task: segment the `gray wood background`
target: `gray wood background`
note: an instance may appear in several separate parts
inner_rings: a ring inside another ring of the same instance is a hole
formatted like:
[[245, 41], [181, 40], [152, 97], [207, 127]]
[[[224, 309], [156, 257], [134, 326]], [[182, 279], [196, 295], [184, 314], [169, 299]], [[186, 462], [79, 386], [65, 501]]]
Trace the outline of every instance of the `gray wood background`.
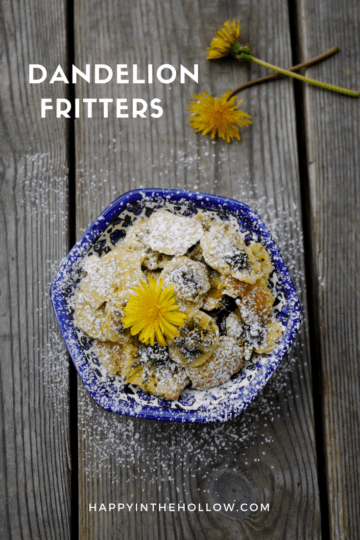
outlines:
[[[252, 43], [256, 56], [285, 67], [317, 55], [338, 44], [340, 54], [307, 72], [311, 76], [354, 89], [360, 88], [359, 39], [360, 8], [354, 0], [340, 7], [332, 0], [286, 2], [282, 0], [212, 0], [208, 1], [142, 0], [103, 3], [81, 0], [69, 4], [30, 0], [25, 4], [9, 0], [0, 3], [0, 116], [1, 262], [0, 282], [1, 314], [0, 417], [1, 435], [0, 466], [1, 483], [0, 539], [162, 539], [173, 540], [272, 539], [357, 539], [360, 535], [357, 499], [359, 488], [359, 438], [358, 289], [355, 272], [358, 254], [359, 178], [359, 101], [307, 87], [302, 90], [287, 79], [243, 91], [241, 109], [253, 115], [253, 126], [241, 130], [242, 141], [229, 144], [193, 133], [185, 110], [194, 93], [206, 90], [215, 96], [268, 72], [258, 66], [241, 66], [231, 62], [209, 63], [205, 52], [216, 30], [227, 18], [240, 17], [244, 42]], [[304, 321], [296, 343], [262, 393], [240, 418], [225, 424], [204, 426], [177, 425], [111, 415], [94, 404], [79, 380], [77, 389], [70, 385], [71, 368], [49, 302], [49, 285], [75, 231], [77, 238], [112, 200], [129, 189], [154, 186], [196, 189], [239, 199], [254, 207], [272, 230], [287, 263], [304, 307]], [[71, 120], [40, 117], [40, 97], [69, 97], [69, 88], [61, 83], [28, 85], [28, 63], [41, 63], [52, 73], [58, 64], [68, 68], [72, 55], [78, 67], [94, 63], [138, 65], [141, 72], [147, 64], [199, 65], [199, 83], [160, 85], [76, 84], [76, 98], [160, 98], [165, 111], [161, 119], [116, 119], [111, 112], [107, 120], [95, 105], [93, 119], [77, 118], [73, 141]], [[270, 504], [270, 512], [235, 514], [228, 512], [89, 512], [89, 504], [149, 502], [211, 504], [234, 500]], [[71, 20], [74, 24], [75, 51], [69, 51]], [[76, 210], [72, 204], [72, 178], [76, 180]]]
[[[312, 288], [317, 330], [318, 360], [322, 387], [320, 393], [324, 442], [322, 459], [325, 470], [331, 534], [333, 538], [357, 538], [360, 534], [360, 523], [358, 497], [360, 483], [359, 424], [360, 385], [359, 339], [360, 291], [357, 282], [357, 269], [360, 242], [358, 225], [360, 212], [359, 183], [360, 151], [359, 127], [360, 123], [359, 102], [305, 88], [305, 134], [309, 183], [309, 206], [307, 210], [310, 221], [311, 239]], [[302, 56], [312, 56], [315, 51], [327, 49], [330, 43], [339, 45], [341, 53], [322, 65], [311, 68], [311, 75], [333, 82], [341, 79], [343, 86], [360, 89], [360, 63], [354, 52], [360, 48], [360, 6], [358, 2], [341, 4], [333, 1], [315, 3], [305, 0], [300, 3], [299, 16]]]
[[[0, 411], [1, 440], [0, 461], [1, 488], [0, 493], [0, 535], [1, 539], [70, 538], [70, 473], [71, 463], [69, 433], [69, 371], [66, 349], [61, 340], [49, 298], [49, 287], [57, 266], [68, 250], [68, 166], [67, 149], [68, 127], [64, 121], [41, 120], [39, 105], [43, 90], [37, 85], [28, 85], [28, 63], [41, 63], [53, 71], [59, 63], [67, 63], [65, 5], [43, 1], [23, 3], [16, 1], [0, 3], [0, 61], [1, 65], [0, 92], [0, 209], [0, 247], [1, 359], [0, 382], [1, 388]], [[46, 89], [47, 97], [63, 97], [63, 89], [54, 85]]]

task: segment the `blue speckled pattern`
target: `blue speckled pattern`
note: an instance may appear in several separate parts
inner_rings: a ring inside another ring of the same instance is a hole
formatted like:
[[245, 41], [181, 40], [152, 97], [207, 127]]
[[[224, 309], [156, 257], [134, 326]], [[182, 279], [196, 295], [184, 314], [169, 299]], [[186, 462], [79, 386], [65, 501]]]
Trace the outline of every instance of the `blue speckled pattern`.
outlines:
[[[119, 414], [168, 421], [210, 423], [227, 421], [241, 414], [262, 389], [285, 355], [294, 339], [301, 323], [301, 311], [297, 295], [285, 264], [267, 228], [255, 211], [245, 204], [228, 198], [195, 192], [159, 189], [144, 189], [127, 192], [114, 201], [91, 225], [61, 264], [51, 286], [51, 297], [58, 322], [72, 360], [85, 386], [95, 402], [105, 409]], [[218, 213], [220, 219], [235, 219], [245, 236], [245, 241], [261, 242], [267, 250], [274, 265], [278, 288], [286, 301], [277, 315], [277, 320], [283, 324], [284, 332], [274, 351], [268, 355], [262, 355], [261, 359], [253, 359], [246, 369], [242, 369], [230, 382], [207, 392], [203, 405], [197, 399], [199, 391], [188, 389], [182, 394], [177, 403], [165, 401], [149, 396], [137, 388], [135, 394], [133, 386], [119, 383], [115, 386], [114, 377], [107, 375], [102, 377], [100, 371], [96, 366], [98, 362], [91, 350], [91, 342], [82, 336], [74, 325], [72, 310], [69, 306], [69, 298], [73, 295], [80, 280], [82, 261], [91, 252], [96, 252], [99, 256], [109, 248], [104, 239], [107, 233], [111, 243], [115, 245], [125, 233], [123, 228], [131, 225], [131, 221], [127, 222], [129, 211], [136, 216], [147, 206], [159, 208], [171, 204], [183, 210], [183, 215], [190, 214], [198, 209]], [[122, 221], [123, 227], [117, 229], [116, 224]], [[192, 408], [194, 402], [198, 402], [196, 408]], [[125, 212], [125, 218], [118, 218]]]

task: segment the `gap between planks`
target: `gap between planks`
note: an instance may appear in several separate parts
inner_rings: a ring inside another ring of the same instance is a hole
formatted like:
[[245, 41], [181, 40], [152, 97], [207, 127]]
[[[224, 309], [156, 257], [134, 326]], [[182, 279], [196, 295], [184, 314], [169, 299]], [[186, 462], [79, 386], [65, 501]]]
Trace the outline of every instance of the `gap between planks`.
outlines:
[[[79, 539], [79, 485], [78, 462], [78, 405], [77, 396], [78, 386], [77, 381], [78, 377], [77, 372], [69, 356], [69, 380], [70, 386], [69, 390], [70, 400], [69, 412], [71, 467], [71, 538], [75, 540]], [[68, 204], [68, 209], [69, 251], [73, 247], [76, 242], [76, 161], [74, 108], [75, 100], [75, 84], [70, 82], [68, 89], [68, 98], [71, 103], [71, 117], [69, 121], [68, 157], [69, 169]], [[67, 0], [67, 62], [68, 80], [72, 81], [71, 73], [73, 64], [75, 64], [75, 27], [74, 23], [75, 11], [74, 0]]]
[[[320, 330], [319, 314], [316, 308], [317, 304], [315, 281], [316, 277], [314, 273], [315, 268], [311, 246], [311, 238], [312, 234], [310, 217], [306, 211], [310, 206], [310, 186], [308, 170], [308, 160], [305, 130], [304, 97], [304, 84], [299, 81], [294, 81], [294, 94], [296, 121], [296, 135], [298, 154], [302, 221], [304, 238], [304, 255], [306, 292], [308, 307], [309, 330], [311, 366], [314, 406], [315, 440], [320, 501], [322, 538], [330, 538], [328, 490], [326, 480], [326, 464], [325, 437], [323, 425], [324, 410], [323, 391], [323, 376], [322, 361], [315, 362], [321, 355], [319, 334]], [[297, 2], [288, 1], [291, 44], [293, 66], [303, 61], [299, 35]]]

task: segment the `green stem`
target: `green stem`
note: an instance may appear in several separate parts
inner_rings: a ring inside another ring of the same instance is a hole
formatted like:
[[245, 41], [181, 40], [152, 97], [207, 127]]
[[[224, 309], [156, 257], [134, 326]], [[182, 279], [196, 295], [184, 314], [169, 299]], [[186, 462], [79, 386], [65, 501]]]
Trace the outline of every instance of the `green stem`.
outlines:
[[327, 83], [321, 82], [298, 74], [285, 69], [280, 68], [269, 63], [258, 59], [253, 56], [248, 55], [246, 59], [275, 71], [282, 74], [316, 86], [343, 94], [353, 97], [360, 97], [360, 92], [347, 89], [334, 85]]
[[[248, 82], [234, 89], [230, 94], [228, 98], [229, 99], [234, 95], [249, 87], [278, 79], [279, 79], [285, 76], [280, 73], [276, 73], [274, 74], [259, 78]], [[335, 47], [310, 60], [289, 68], [289, 71], [299, 71], [300, 69], [307, 68], [317, 63], [326, 59], [340, 50], [338, 47]]]

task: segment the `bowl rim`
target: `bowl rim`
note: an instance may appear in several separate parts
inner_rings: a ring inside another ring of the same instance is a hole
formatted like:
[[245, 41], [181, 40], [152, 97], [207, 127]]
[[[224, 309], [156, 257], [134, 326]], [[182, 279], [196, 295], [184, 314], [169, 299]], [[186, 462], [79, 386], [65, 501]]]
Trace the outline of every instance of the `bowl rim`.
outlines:
[[[51, 284], [50, 294], [57, 321], [72, 361], [87, 390], [96, 403], [106, 410], [120, 414], [157, 420], [163, 420], [179, 422], [216, 423], [229, 420], [239, 415], [249, 406], [265, 385], [288, 351], [299, 329], [301, 320], [301, 309], [297, 294], [284, 260], [264, 222], [250, 206], [234, 199], [200, 192], [160, 188], [145, 188], [129, 191], [119, 196], [96, 218], [63, 260]], [[187, 410], [148, 406], [137, 403], [130, 396], [128, 401], [119, 400], [115, 402], [105, 385], [101, 385], [90, 368], [81, 348], [74, 326], [68, 314], [62, 285], [67, 276], [71, 273], [76, 262], [83, 257], [99, 235], [105, 231], [111, 222], [127, 205], [145, 198], [186, 205], [192, 202], [195, 207], [219, 211], [219, 206], [233, 215], [249, 220], [256, 225], [259, 240], [269, 253], [286, 295], [289, 313], [286, 329], [279, 342], [283, 345], [272, 353], [267, 363], [259, 368], [248, 386], [239, 389], [231, 399], [220, 403], [210, 409], [200, 407], [196, 410]]]

